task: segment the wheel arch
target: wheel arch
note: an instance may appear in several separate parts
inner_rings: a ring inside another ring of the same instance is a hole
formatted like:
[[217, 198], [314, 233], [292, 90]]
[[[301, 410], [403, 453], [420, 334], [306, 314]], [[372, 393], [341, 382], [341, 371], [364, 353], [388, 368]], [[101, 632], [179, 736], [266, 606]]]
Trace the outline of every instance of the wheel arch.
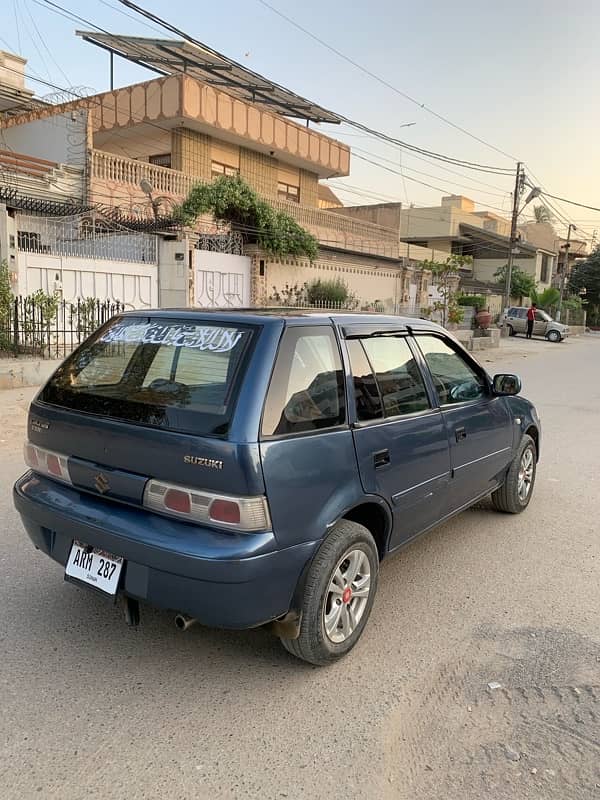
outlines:
[[392, 513], [383, 499], [375, 496], [363, 497], [352, 506], [344, 511], [329, 525], [311, 557], [307, 561], [296, 584], [288, 612], [282, 619], [273, 621], [266, 626], [276, 635], [282, 638], [296, 639], [299, 634], [301, 619], [300, 606], [308, 572], [318, 551], [330, 532], [342, 519], [358, 523], [367, 529], [373, 537], [377, 548], [380, 562], [386, 555], [392, 528]]
[[343, 513], [339, 518], [355, 522], [362, 525], [370, 532], [374, 539], [377, 547], [380, 561], [384, 558], [387, 552], [392, 525], [392, 518], [390, 510], [383, 501], [372, 498], [361, 501]]
[[540, 457], [540, 438], [539, 431], [536, 426], [532, 424], [525, 430], [525, 434], [531, 437], [534, 442], [536, 449], [536, 462], [538, 462]]

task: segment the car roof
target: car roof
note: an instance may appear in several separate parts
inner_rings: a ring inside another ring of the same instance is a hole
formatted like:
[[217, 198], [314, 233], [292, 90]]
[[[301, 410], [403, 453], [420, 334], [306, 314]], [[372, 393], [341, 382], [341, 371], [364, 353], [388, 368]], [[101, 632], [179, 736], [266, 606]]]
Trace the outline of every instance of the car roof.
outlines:
[[211, 316], [221, 321], [261, 324], [283, 321], [287, 325], [325, 324], [350, 325], [363, 323], [373, 325], [393, 325], [401, 327], [424, 327], [439, 331], [441, 327], [426, 319], [416, 317], [400, 316], [379, 313], [327, 310], [320, 310], [276, 307], [268, 308], [215, 309], [199, 308], [181, 308], [138, 310], [124, 312], [125, 316], [151, 316], [155, 318], [188, 319]]

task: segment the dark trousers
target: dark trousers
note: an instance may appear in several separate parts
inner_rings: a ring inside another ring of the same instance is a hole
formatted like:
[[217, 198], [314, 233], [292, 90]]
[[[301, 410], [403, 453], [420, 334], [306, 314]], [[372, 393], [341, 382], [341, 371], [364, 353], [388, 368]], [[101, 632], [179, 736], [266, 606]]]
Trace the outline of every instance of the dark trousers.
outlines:
[[532, 337], [534, 321], [532, 320], [527, 320], [527, 331], [526, 338], [531, 339]]

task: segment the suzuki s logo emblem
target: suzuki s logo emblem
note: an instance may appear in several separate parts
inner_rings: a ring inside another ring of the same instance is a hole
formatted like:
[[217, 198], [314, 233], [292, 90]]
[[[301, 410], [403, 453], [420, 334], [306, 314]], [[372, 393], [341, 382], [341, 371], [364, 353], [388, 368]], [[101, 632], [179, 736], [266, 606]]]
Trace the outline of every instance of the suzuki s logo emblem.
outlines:
[[110, 489], [110, 485], [107, 477], [103, 473], [99, 473], [94, 480], [95, 486], [98, 492], [102, 494], [106, 493]]

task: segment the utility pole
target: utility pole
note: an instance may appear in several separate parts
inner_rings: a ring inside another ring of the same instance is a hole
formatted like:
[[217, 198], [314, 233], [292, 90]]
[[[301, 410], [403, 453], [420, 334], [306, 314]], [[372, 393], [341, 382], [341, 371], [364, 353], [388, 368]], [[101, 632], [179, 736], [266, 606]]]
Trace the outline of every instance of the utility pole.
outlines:
[[565, 246], [565, 255], [564, 259], [560, 285], [560, 293], [556, 316], [557, 321], [560, 321], [566, 279], [568, 274], [570, 244], [571, 230], [577, 230], [577, 228], [574, 224], [570, 223], [568, 229], [567, 238]]
[[[508, 259], [506, 273], [504, 308], [510, 307], [511, 293], [511, 285], [514, 251], [517, 239], [517, 222], [519, 211], [519, 201], [522, 184], [522, 162], [517, 162], [515, 185], [513, 195], [513, 204], [511, 222], [510, 241]], [[505, 324], [506, 331], [509, 332]]]

